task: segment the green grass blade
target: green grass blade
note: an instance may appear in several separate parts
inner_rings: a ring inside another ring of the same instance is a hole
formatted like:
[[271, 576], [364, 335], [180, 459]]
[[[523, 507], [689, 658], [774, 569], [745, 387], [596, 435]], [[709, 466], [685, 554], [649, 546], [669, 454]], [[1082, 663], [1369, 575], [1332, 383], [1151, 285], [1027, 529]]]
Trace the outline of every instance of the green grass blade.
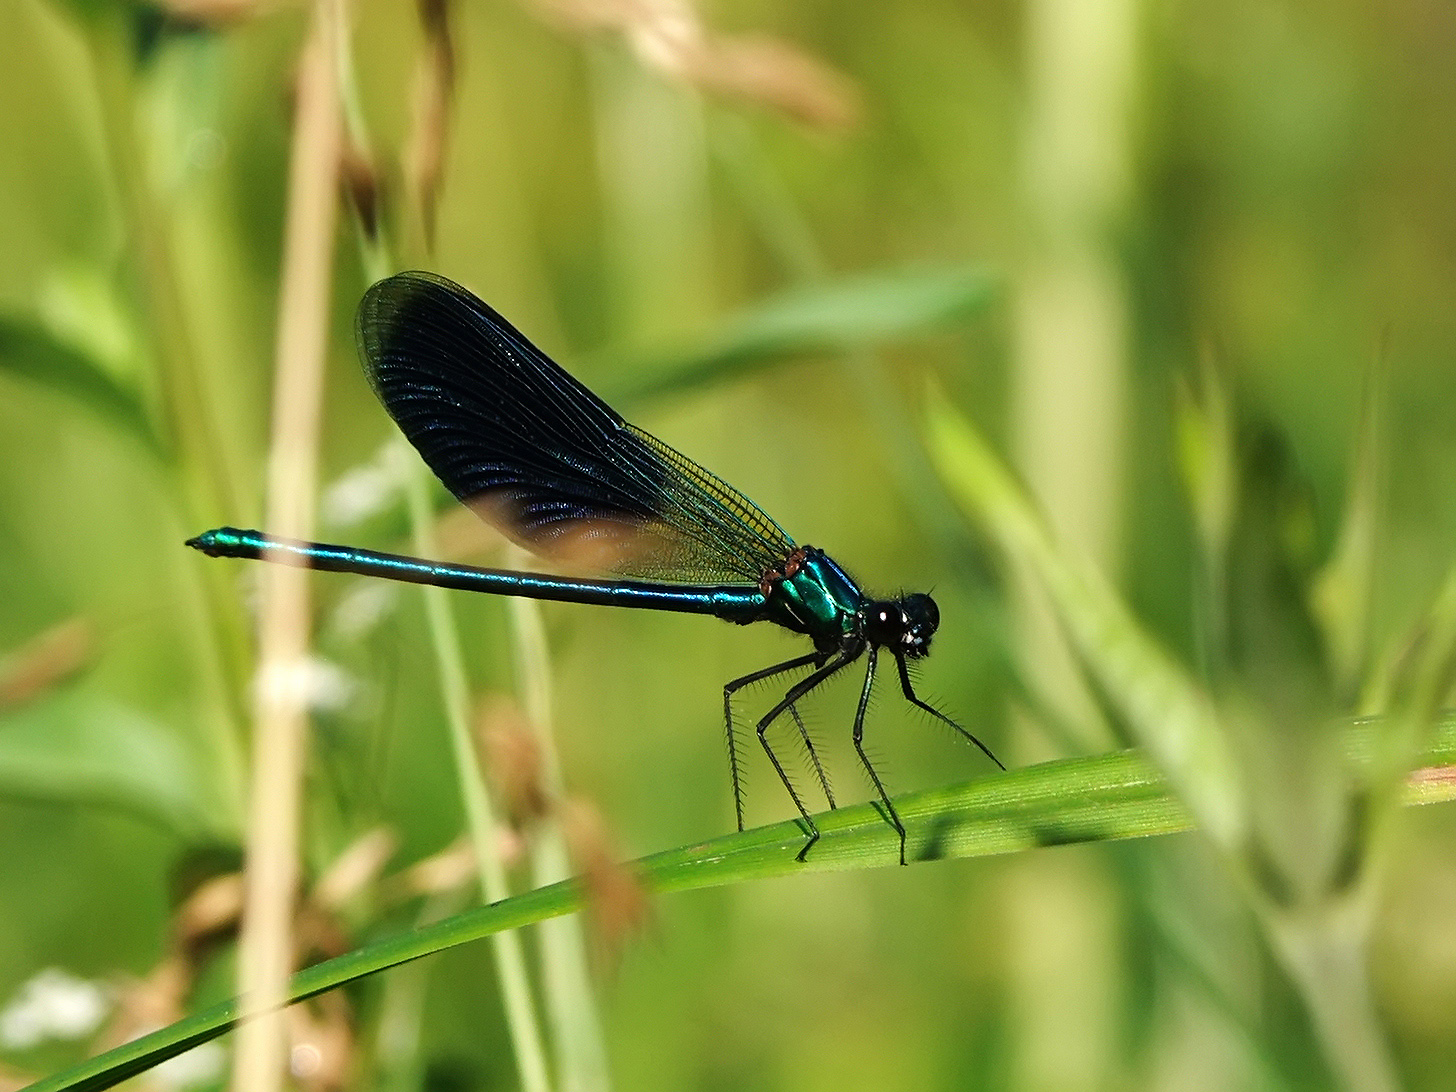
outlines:
[[82, 689], [66, 688], [0, 714], [0, 797], [56, 802], [68, 805], [115, 807], [155, 823], [189, 840], [231, 839], [237, 836], [195, 755], [180, 742], [176, 732], [143, 713]]
[[1053, 611], [1078, 654], [1124, 718], [1135, 739], [1171, 777], [1201, 825], [1217, 845], [1228, 848], [1241, 844], [1246, 821], [1238, 772], [1213, 703], [1187, 670], [1141, 625], [1102, 574], [1085, 559], [1062, 547], [1014, 476], [961, 414], [939, 392], [931, 391], [927, 408], [927, 443], [933, 461], [951, 495], [967, 515], [989, 537], [1010, 564], [1023, 566], [1045, 590]]
[[[907, 860], [918, 861], [996, 855], [1045, 846], [1143, 837], [1191, 830], [1192, 819], [1163, 779], [1138, 751], [1123, 751], [1100, 756], [1059, 760], [897, 798], [896, 805], [907, 827]], [[632, 867], [648, 890], [655, 893], [692, 890], [784, 875], [895, 865], [899, 842], [875, 805], [865, 804], [815, 816], [823, 836], [805, 863], [794, 860], [805, 838], [797, 822], [786, 822], [673, 849], [641, 859]], [[581, 909], [587, 899], [580, 883], [569, 880], [461, 914], [302, 970], [293, 977], [289, 996], [296, 1002], [436, 952]], [[232, 1029], [241, 1011], [236, 998], [116, 1048], [32, 1085], [30, 1092], [88, 1092], [109, 1087]], [[1447, 718], [1406, 796], [1414, 804], [1456, 799], [1456, 718]], [[1350, 736], [1354, 756], [1369, 756], [1371, 727], [1367, 723]]]
[[57, 337], [37, 322], [12, 315], [0, 314], [0, 369], [48, 387], [84, 405], [137, 440], [152, 454], [162, 456], [164, 447], [138, 394], [111, 377], [104, 368], [79, 349]]
[[703, 342], [674, 351], [637, 355], [611, 354], [610, 374], [642, 374], [646, 377], [627, 389], [617, 387], [610, 392], [614, 398], [638, 398], [680, 391], [746, 370], [762, 368], [788, 356], [866, 348], [944, 329], [981, 311], [993, 298], [997, 281], [977, 265], [876, 270], [796, 287], [769, 298], [725, 322], [721, 331]]

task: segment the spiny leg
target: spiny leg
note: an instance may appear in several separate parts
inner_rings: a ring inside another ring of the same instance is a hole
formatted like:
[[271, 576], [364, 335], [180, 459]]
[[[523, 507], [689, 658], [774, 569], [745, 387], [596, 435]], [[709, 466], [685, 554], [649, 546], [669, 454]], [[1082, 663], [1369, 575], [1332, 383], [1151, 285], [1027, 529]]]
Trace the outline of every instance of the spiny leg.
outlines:
[[738, 689], [788, 671], [813, 664], [817, 669], [825, 663], [829, 654], [816, 651], [746, 675], [731, 681], [724, 686], [724, 708], [727, 745], [738, 831], [744, 830], [743, 809], [743, 797], [736, 751], [736, 740], [732, 710], [732, 696]]
[[905, 865], [906, 830], [888, 795], [880, 778], [863, 749], [863, 725], [873, 684], [877, 662], [878, 646], [872, 646], [869, 651], [868, 666], [853, 728], [853, 741], [855, 748], [885, 807], [888, 818], [899, 834], [900, 846], [900, 864]]
[[814, 771], [831, 810], [835, 810], [837, 805], [832, 792], [826, 771], [819, 757], [803, 720], [795, 705], [789, 705], [789, 711], [796, 724]]
[[854, 648], [847, 651], [841, 650], [806, 678], [793, 685], [781, 700], [757, 723], [757, 734], [760, 742], [809, 830], [808, 839], [795, 858], [801, 862], [820, 836], [818, 828], [767, 739], [766, 732], [773, 722], [801, 698], [858, 657], [863, 648]]
[[903, 658], [897, 657], [899, 675], [905, 697], [913, 704], [948, 725], [977, 747], [1001, 769], [1006, 769], [997, 757], [976, 737], [939, 710], [918, 698], [913, 689], [906, 662]]

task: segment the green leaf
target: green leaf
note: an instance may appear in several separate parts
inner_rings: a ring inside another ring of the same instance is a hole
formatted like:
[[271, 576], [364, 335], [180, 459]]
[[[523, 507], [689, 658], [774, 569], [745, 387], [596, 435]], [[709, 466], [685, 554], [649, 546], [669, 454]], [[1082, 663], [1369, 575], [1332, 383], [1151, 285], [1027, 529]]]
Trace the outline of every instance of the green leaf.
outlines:
[[[907, 858], [913, 862], [1008, 853], [1043, 846], [1168, 834], [1191, 829], [1190, 817], [1163, 779], [1138, 751], [1123, 751], [1100, 756], [1060, 760], [995, 774], [968, 783], [904, 795], [894, 802], [907, 827]], [[785, 822], [655, 854], [633, 864], [632, 871], [651, 893], [694, 890], [770, 877], [896, 865], [899, 841], [874, 804], [864, 804], [815, 816], [823, 835], [805, 863], [794, 860], [805, 839], [798, 822]], [[581, 882], [568, 880], [461, 914], [299, 971], [290, 982], [289, 1000], [300, 1001], [404, 963], [497, 933], [581, 910], [588, 900]], [[109, 1087], [229, 1031], [240, 1017], [240, 1004], [233, 999], [118, 1047], [33, 1085], [28, 1092], [91, 1092]], [[1415, 777], [1405, 799], [1412, 804], [1456, 799], [1456, 720], [1447, 719], [1425, 759], [1427, 777]], [[1352, 759], [1369, 759], [1371, 725], [1363, 722], [1348, 734]]]
[[1327, 664], [1319, 627], [1311, 611], [1309, 594], [1316, 554], [1314, 494], [1287, 436], [1273, 423], [1251, 415], [1240, 426], [1237, 445], [1238, 503], [1227, 546], [1226, 602], [1228, 670], [1245, 701], [1252, 700], [1264, 721], [1284, 724], [1286, 735], [1293, 726], [1327, 722], [1342, 709]]
[[768, 299], [726, 322], [721, 332], [696, 345], [657, 354], [611, 354], [611, 367], [628, 373], [643, 372], [649, 377], [635, 386], [612, 392], [620, 398], [641, 397], [693, 387], [789, 356], [864, 347], [899, 340], [951, 326], [981, 311], [994, 295], [996, 280], [977, 266], [941, 268], [912, 268], [864, 273], [795, 288]]
[[98, 363], [82, 350], [60, 338], [34, 319], [0, 313], [0, 369], [45, 386], [77, 401], [139, 441], [152, 453], [161, 456], [164, 448], [136, 391], [119, 383]]
[[1382, 359], [1371, 363], [1363, 392], [1361, 421], [1351, 463], [1340, 528], [1332, 554], [1319, 573], [1311, 591], [1312, 608], [1322, 626], [1334, 676], [1346, 690], [1354, 687], [1371, 657], [1371, 621], [1382, 524], [1383, 484], [1389, 441], [1386, 424], [1386, 368]]
[[[1133, 752], [1062, 761], [994, 775], [971, 783], [907, 795], [895, 801], [907, 828], [907, 859], [912, 861], [1003, 853], [1045, 845], [1148, 835], [1188, 829], [1188, 818], [1148, 764]], [[654, 893], [691, 890], [768, 877], [898, 864], [898, 839], [875, 806], [867, 804], [816, 816], [823, 836], [804, 864], [794, 860], [805, 839], [797, 822], [782, 823], [656, 854], [636, 862], [632, 872]], [[581, 909], [587, 900], [581, 883], [566, 881], [464, 913], [304, 970], [293, 976], [289, 996], [295, 1002], [435, 952]], [[105, 1053], [32, 1086], [31, 1092], [103, 1089], [226, 1032], [237, 1021], [240, 1009], [236, 998]]]
[[199, 790], [210, 782], [175, 733], [136, 712], [78, 689], [57, 691], [0, 715], [0, 794], [32, 800], [117, 807], [163, 825], [189, 839], [236, 836], [217, 815], [219, 810]]
[[1200, 370], [1196, 385], [1180, 382], [1176, 393], [1174, 420], [1178, 467], [1199, 535], [1200, 545], [1207, 556], [1221, 558], [1226, 548], [1237, 497], [1234, 466], [1232, 406], [1222, 378], [1210, 363]]
[[1020, 566], [1046, 590], [1053, 612], [1106, 697], [1115, 704], [1135, 738], [1170, 777], [1202, 826], [1216, 843], [1228, 850], [1243, 840], [1245, 820], [1236, 768], [1212, 701], [1182, 665], [1143, 628], [1102, 574], [1086, 559], [1064, 550], [1014, 477], [971, 426], [941, 395], [933, 391], [928, 401], [927, 440], [932, 460], [953, 498], [1013, 566]]

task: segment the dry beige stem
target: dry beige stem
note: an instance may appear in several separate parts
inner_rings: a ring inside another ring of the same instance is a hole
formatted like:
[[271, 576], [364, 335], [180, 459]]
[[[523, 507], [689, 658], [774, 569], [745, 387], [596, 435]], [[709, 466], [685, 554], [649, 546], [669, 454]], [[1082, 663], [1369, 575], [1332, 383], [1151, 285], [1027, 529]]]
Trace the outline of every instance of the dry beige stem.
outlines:
[[476, 861], [473, 848], [468, 838], [461, 837], [443, 850], [418, 862], [390, 880], [387, 885], [390, 892], [404, 898], [435, 895], [455, 891], [474, 881], [477, 875]]
[[603, 962], [611, 964], [627, 939], [639, 930], [647, 920], [649, 908], [647, 895], [639, 879], [621, 858], [598, 810], [591, 803], [578, 799], [565, 801], [560, 810], [563, 833], [577, 872], [586, 892], [587, 907], [599, 956]]
[[518, 831], [548, 814], [551, 809], [550, 797], [545, 785], [541, 746], [524, 713], [516, 703], [506, 698], [496, 698], [487, 704], [479, 719], [479, 737], [484, 766], [501, 797], [508, 822]]
[[529, 5], [551, 23], [575, 33], [614, 32], [622, 35], [644, 65], [657, 70], [668, 78], [718, 96], [762, 105], [819, 128], [842, 129], [854, 125], [859, 115], [858, 95], [851, 81], [824, 62], [785, 41], [764, 35], [727, 35], [713, 33], [685, 0], [529, 0]]
[[49, 627], [0, 661], [0, 710], [22, 704], [34, 699], [83, 668], [90, 661], [94, 645], [94, 636], [90, 623], [84, 619], [74, 618]]
[[424, 245], [427, 252], [433, 250], [438, 196], [442, 183], [450, 113], [456, 73], [455, 52], [450, 31], [448, 0], [419, 0], [419, 12], [424, 41], [416, 74], [412, 130], [404, 165], [411, 193], [419, 212]]
[[376, 827], [357, 838], [330, 865], [314, 885], [310, 899], [325, 912], [337, 912], [352, 898], [376, 884], [386, 864], [397, 848], [397, 839], [392, 831], [385, 827]]
[[[274, 1092], [281, 1087], [286, 1032], [278, 1010], [284, 1002], [295, 949], [292, 933], [297, 892], [300, 809], [307, 721], [306, 695], [292, 681], [308, 652], [312, 622], [307, 572], [287, 565], [268, 565], [260, 575], [258, 696], [247, 839], [245, 906], [239, 949], [239, 991], [245, 1009], [263, 1014], [240, 1025], [231, 1086], [236, 1092]], [[343, 124], [336, 63], [346, 23], [345, 0], [317, 0], [299, 65], [280, 288], [272, 420], [268, 462], [266, 526], [290, 537], [312, 538], [324, 366], [327, 348]]]
[[184, 23], [212, 27], [222, 27], [239, 23], [248, 19], [275, 12], [284, 8], [298, 6], [297, 0], [161, 0], [160, 6], [169, 15]]

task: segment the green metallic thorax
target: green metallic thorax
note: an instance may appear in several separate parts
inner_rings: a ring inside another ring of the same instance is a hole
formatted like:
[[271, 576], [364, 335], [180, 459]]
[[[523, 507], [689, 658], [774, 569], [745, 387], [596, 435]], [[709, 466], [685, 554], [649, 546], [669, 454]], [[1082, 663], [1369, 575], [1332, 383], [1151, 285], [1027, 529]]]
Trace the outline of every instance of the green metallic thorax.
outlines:
[[865, 596], [852, 579], [830, 558], [816, 547], [803, 547], [787, 560], [784, 571], [771, 580], [762, 617], [795, 632], [809, 635], [821, 651], [839, 647], [844, 637], [855, 630], [857, 613], [865, 601]]

